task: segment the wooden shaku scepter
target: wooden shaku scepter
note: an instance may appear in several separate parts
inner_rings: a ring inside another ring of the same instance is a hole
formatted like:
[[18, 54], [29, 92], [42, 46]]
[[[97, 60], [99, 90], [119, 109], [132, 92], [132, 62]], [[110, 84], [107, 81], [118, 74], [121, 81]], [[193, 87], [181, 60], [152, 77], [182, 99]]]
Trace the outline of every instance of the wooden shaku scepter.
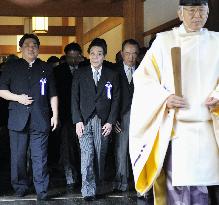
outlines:
[[174, 82], [175, 88], [175, 95], [182, 97], [182, 89], [181, 72], [181, 48], [179, 47], [175, 47], [171, 48], [172, 65], [173, 67]]

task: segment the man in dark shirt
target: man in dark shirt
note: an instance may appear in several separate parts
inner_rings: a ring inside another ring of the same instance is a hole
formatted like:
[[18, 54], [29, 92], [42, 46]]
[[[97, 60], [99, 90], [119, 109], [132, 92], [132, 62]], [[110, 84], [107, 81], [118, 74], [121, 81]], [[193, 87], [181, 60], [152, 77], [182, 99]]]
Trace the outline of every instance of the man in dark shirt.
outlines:
[[[9, 104], [9, 116], [8, 125], [10, 137], [11, 159], [11, 180], [12, 186], [18, 197], [22, 197], [26, 195], [28, 190], [28, 179], [26, 171], [26, 158], [28, 144], [30, 147], [33, 172], [33, 180], [38, 200], [46, 200], [48, 197], [47, 192], [49, 181], [49, 177], [47, 169], [47, 154], [48, 134], [51, 126], [53, 127], [53, 131], [57, 126], [58, 118], [58, 102], [52, 70], [46, 63], [37, 58], [39, 51], [39, 47], [40, 43], [38, 37], [32, 34], [25, 34], [21, 39], [19, 43], [20, 49], [23, 57], [8, 65], [4, 70], [0, 79], [0, 97], [10, 101]], [[53, 117], [49, 119], [50, 105], [51, 106]]]

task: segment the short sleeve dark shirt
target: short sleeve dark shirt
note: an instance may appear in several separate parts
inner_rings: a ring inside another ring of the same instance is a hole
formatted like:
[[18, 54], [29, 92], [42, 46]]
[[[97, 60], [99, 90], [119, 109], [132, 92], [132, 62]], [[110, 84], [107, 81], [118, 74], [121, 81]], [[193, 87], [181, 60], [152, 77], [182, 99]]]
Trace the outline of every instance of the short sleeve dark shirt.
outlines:
[[[7, 65], [3, 71], [0, 80], [0, 90], [8, 90], [13, 93], [18, 95], [25, 94], [33, 98], [33, 105], [38, 108], [49, 108], [49, 99], [54, 96], [57, 96], [55, 82], [53, 72], [51, 67], [47, 64], [39, 59], [36, 59], [31, 68], [28, 62], [21, 58], [14, 62]], [[18, 106], [20, 107], [25, 106], [15, 102], [11, 101], [8, 108]], [[43, 96], [42, 94], [42, 83], [40, 83], [41, 78], [46, 80], [44, 87], [45, 91]]]
[[[24, 105], [14, 101], [9, 101], [9, 112], [8, 127], [10, 130], [21, 131], [24, 129], [29, 119], [30, 119], [31, 129], [42, 131], [42, 132], [50, 130], [50, 98], [57, 95], [54, 77], [52, 69], [49, 65], [39, 59], [36, 59], [32, 66], [29, 66], [29, 63], [23, 59], [19, 59], [14, 62], [7, 65], [4, 69], [0, 78], [0, 90], [8, 90], [13, 93], [18, 95], [25, 94], [33, 98], [33, 103], [30, 105]], [[43, 79], [44, 83], [41, 83]]]

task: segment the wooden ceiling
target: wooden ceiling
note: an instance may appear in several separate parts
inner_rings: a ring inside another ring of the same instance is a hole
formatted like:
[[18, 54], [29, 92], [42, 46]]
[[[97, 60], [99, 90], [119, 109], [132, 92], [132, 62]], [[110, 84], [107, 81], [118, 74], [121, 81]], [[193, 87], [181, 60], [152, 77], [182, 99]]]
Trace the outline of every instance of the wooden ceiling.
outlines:
[[0, 16], [38, 16], [61, 17], [65, 17], [70, 16], [76, 17], [107, 16], [116, 16], [118, 17], [123, 16], [123, 0], [0, 0]]

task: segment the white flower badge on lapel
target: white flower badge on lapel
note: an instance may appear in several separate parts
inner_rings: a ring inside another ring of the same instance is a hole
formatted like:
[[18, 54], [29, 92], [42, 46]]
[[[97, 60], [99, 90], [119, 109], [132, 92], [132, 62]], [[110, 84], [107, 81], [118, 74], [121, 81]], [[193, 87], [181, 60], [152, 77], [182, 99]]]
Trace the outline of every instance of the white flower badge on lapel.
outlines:
[[45, 86], [47, 82], [47, 79], [46, 78], [42, 78], [40, 81], [41, 89], [41, 95], [45, 95]]
[[112, 88], [112, 84], [108, 81], [105, 85], [107, 94], [107, 98], [110, 99], [112, 98], [111, 93]]

